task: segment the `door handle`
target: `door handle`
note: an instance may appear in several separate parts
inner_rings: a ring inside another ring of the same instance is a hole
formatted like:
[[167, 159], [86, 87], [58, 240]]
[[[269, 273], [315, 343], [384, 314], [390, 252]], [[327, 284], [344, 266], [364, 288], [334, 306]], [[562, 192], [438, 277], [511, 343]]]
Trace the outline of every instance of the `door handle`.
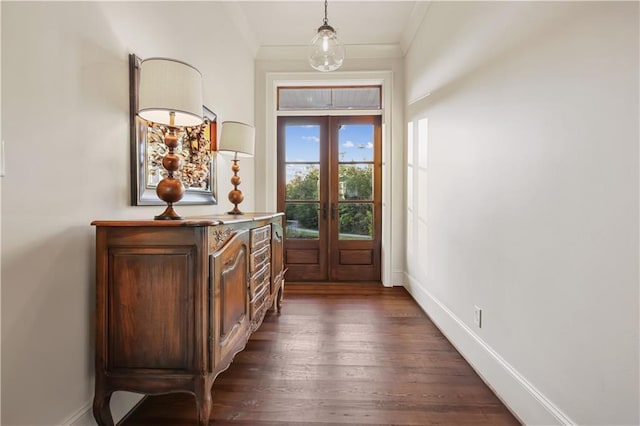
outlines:
[[335, 219], [336, 213], [336, 205], [337, 204], [331, 203], [331, 219]]
[[326, 220], [327, 218], [327, 204], [325, 203], [323, 203], [322, 209], [323, 219]]

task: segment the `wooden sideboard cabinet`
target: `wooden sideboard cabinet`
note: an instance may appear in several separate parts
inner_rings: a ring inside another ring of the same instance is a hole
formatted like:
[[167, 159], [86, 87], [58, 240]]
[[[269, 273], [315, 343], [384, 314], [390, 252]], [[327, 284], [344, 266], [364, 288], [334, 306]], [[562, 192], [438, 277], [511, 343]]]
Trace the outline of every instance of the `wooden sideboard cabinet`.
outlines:
[[93, 411], [98, 425], [113, 425], [109, 404], [112, 393], [119, 390], [142, 393], [148, 395], [187, 391], [195, 396], [199, 425], [207, 425], [212, 403], [211, 390], [213, 382], [218, 374], [228, 368], [235, 355], [244, 348], [251, 333], [259, 327], [270, 307], [279, 312], [284, 288], [284, 277], [282, 213], [266, 214], [253, 213], [240, 216], [204, 216], [175, 221], [95, 221], [96, 235], [96, 375]]

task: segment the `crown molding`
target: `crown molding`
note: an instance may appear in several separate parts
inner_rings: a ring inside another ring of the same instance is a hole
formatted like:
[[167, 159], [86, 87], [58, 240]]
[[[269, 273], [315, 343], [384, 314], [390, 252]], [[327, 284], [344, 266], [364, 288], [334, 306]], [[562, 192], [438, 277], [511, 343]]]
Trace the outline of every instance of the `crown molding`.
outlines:
[[226, 8], [229, 14], [230, 18], [238, 29], [251, 52], [255, 58], [260, 47], [254, 31], [251, 28], [247, 20], [245, 15], [240, 6], [237, 2], [224, 2], [223, 4]]
[[424, 19], [432, 2], [430, 1], [416, 1], [415, 3], [409, 19], [404, 30], [401, 35], [400, 40], [400, 46], [401, 46], [403, 55], [405, 55], [413, 42], [418, 30]]

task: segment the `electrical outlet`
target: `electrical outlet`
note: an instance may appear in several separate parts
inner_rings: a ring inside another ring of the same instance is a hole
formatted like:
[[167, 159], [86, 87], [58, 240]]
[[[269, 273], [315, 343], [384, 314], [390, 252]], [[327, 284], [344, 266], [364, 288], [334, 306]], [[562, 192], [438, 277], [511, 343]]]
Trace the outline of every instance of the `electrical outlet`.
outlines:
[[482, 327], [482, 309], [476, 305], [475, 307], [474, 305], [474, 322], [477, 327], [480, 328]]

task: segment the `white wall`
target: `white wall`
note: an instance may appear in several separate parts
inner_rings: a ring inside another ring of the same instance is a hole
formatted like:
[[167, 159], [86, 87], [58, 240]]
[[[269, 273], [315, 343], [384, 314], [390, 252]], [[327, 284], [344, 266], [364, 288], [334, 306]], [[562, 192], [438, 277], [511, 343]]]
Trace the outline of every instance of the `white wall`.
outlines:
[[[415, 235], [407, 248], [407, 287], [463, 354], [526, 424], [568, 423], [609, 425], [639, 423], [638, 238], [639, 3], [433, 2], [406, 58], [407, 119], [428, 118], [428, 157], [408, 179], [418, 196], [407, 222], [409, 236]], [[479, 330], [473, 322], [473, 305], [483, 308], [483, 325]], [[426, 145], [417, 145], [413, 156], [419, 158]]]
[[[2, 2], [2, 136], [6, 142], [7, 177], [2, 178], [2, 420], [2, 425], [48, 425], [87, 421], [93, 390], [94, 232], [89, 223], [95, 219], [149, 218], [162, 211], [161, 207], [129, 207], [128, 53], [136, 53], [139, 57], [162, 56], [185, 60], [203, 72], [204, 103], [219, 115], [220, 120], [236, 120], [254, 123], [254, 53], [234, 24], [234, 11], [228, 4], [212, 2], [176, 3]], [[218, 158], [220, 206], [178, 206], [178, 212], [187, 215], [218, 213], [230, 209], [225, 195], [230, 189], [230, 161]], [[242, 190], [253, 192], [253, 164], [244, 161]], [[114, 396], [115, 410], [122, 414], [126, 403]], [[250, 196], [243, 205], [248, 211], [254, 208]]]
[[[2, 318], [1, 301], [2, 287], [1, 283], [2, 279], [2, 275], [0, 272], [0, 331], [1, 329]], [[0, 101], [0, 143], [3, 143], [2, 132], [2, 107]], [[1, 195], [2, 185], [2, 179], [0, 179], [0, 223], [1, 225], [2, 219], [2, 199]], [[2, 351], [1, 338], [0, 341], [0, 379], [2, 376]], [[0, 385], [0, 421], [2, 418], [2, 388]], [[2, 81], [2, 58], [0, 54], [0, 82]], [[0, 164], [4, 159], [4, 155], [0, 144]], [[0, 1], [0, 25], [2, 21], [2, 4]], [[2, 46], [2, 33], [0, 29], [0, 46]], [[0, 243], [0, 264], [2, 258], [1, 253], [2, 249], [2, 245]], [[2, 93], [1, 87], [2, 85], [0, 84], [0, 99], [2, 99], [1, 93]], [[1, 241], [1, 236], [2, 234], [0, 225], [0, 241]]]
[[256, 62], [255, 86], [256, 92], [256, 149], [259, 158], [264, 158], [265, 162], [256, 162], [256, 175], [265, 177], [256, 183], [256, 209], [273, 210], [276, 205], [276, 149], [277, 145], [273, 93], [273, 82], [279, 79], [283, 81], [305, 81], [309, 84], [339, 84], [349, 81], [360, 81], [368, 79], [388, 79], [384, 92], [389, 98], [388, 107], [383, 116], [383, 253], [383, 283], [388, 286], [401, 284], [403, 280], [404, 262], [403, 237], [403, 167], [404, 149], [402, 145], [404, 113], [403, 103], [404, 83], [404, 67], [399, 46], [347, 46], [345, 62], [340, 70], [330, 73], [321, 73], [311, 70], [306, 58], [306, 48], [289, 48], [260, 50]]

